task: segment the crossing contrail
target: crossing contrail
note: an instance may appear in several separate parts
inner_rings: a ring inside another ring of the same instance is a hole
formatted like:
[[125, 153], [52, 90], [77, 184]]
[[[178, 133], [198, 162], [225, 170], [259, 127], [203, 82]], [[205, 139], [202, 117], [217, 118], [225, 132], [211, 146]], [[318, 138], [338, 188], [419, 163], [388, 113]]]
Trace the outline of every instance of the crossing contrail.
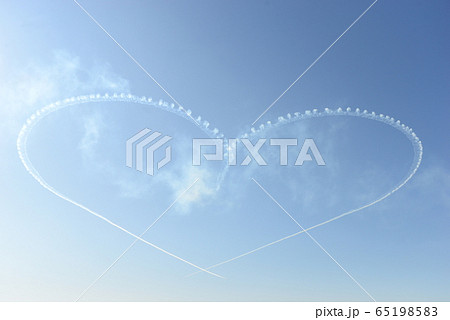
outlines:
[[[50, 186], [34, 167], [28, 156], [26, 146], [28, 136], [35, 125], [45, 116], [62, 108], [92, 102], [119, 101], [137, 103], [164, 110], [185, 118], [206, 133], [209, 137], [224, 138], [217, 128], [211, 129], [208, 121], [202, 121], [200, 116], [193, 120], [190, 109], [186, 111], [179, 107], [160, 100], [154, 101], [150, 98], [136, 96], [122, 93], [123, 94], [104, 95], [96, 94], [74, 97], [50, 104], [40, 109], [30, 116], [20, 131], [17, 141], [17, 150], [20, 158], [26, 169], [38, 183], [57, 196], [77, 206], [128, 234], [137, 240], [190, 265], [198, 269], [194, 274], [201, 272], [206, 272], [215, 276], [222, 277], [208, 270], [239, 259], [268, 247], [329, 223], [372, 206], [384, 200], [403, 187], [416, 173], [421, 163], [423, 154], [423, 148], [420, 140], [411, 128], [390, 116], [364, 110], [348, 108], [344, 109], [340, 108], [334, 110], [326, 108], [322, 111], [315, 109], [302, 113], [298, 112], [279, 117], [275, 123], [268, 121], [257, 128], [251, 128], [250, 132], [241, 136], [249, 138], [261, 136], [265, 129], [281, 127], [287, 124], [312, 118], [346, 116], [363, 118], [384, 123], [402, 132], [410, 141], [414, 150], [414, 158], [410, 168], [404, 179], [391, 190], [379, 198], [369, 203], [359, 207], [342, 213], [332, 218], [315, 225], [272, 242], [263, 245], [244, 253], [206, 268], [202, 268], [163, 249], [143, 239], [139, 236], [127, 230], [94, 211], [71, 199]], [[227, 171], [226, 166], [220, 175], [219, 183], [225, 178]]]

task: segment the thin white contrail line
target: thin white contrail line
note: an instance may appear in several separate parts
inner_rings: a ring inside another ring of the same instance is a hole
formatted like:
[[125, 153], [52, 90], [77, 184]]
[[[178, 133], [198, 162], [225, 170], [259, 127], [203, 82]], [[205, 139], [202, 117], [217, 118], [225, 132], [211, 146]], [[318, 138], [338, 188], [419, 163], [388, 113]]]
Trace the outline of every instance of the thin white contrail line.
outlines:
[[[266, 244], [244, 253], [229, 259], [208, 267], [205, 269], [209, 270], [228, 263], [234, 261], [261, 250], [294, 237], [306, 232], [314, 229], [334, 221], [343, 218], [343, 217], [364, 209], [369, 207], [385, 199], [395, 192], [403, 186], [409, 181], [412, 176], [412, 174], [400, 185], [390, 192], [386, 194], [382, 197], [368, 204], [358, 208], [351, 210], [332, 218], [310, 227], [302, 231], [297, 232], [284, 237]], [[196, 271], [186, 276], [188, 277], [199, 273], [202, 271]]]
[[276, 98], [265, 110], [252, 124], [253, 125], [267, 112], [272, 108], [274, 104], [278, 102], [300, 79], [323, 57], [352, 27], [367, 13], [378, 0], [376, 0], [355, 20], [354, 20], [352, 24], [333, 42], [326, 50], [322, 52], [322, 54], [311, 63], [307, 68], [278, 98]]
[[[56, 196], [78, 207], [87, 212], [111, 225], [128, 234], [136, 239], [141, 241], [154, 248], [174, 258], [190, 265], [200, 270], [220, 278], [224, 278], [217, 274], [213, 273], [186, 260], [138, 236], [117, 224], [98, 213], [79, 203], [73, 200], [67, 196], [61, 193], [49, 185], [40, 175], [33, 166], [31, 162], [28, 158], [26, 147], [26, 142], [27, 138], [26, 134], [23, 138], [25, 141], [23, 142], [24, 148], [18, 147], [19, 156], [26, 169], [33, 177], [39, 183], [46, 189], [52, 193]], [[28, 127], [24, 126], [21, 130], [25, 130]], [[19, 141], [21, 138], [18, 138], [18, 145], [20, 145]]]
[[357, 284], [375, 303], [376, 301], [370, 293], [351, 275], [333, 256], [306, 230], [303, 227], [275, 198], [257, 181], [253, 178], [252, 179], [270, 199], [278, 205], [278, 207], [282, 209], [302, 230], [304, 232], [313, 240], [315, 244], [335, 262], [335, 264], [339, 266], [348, 276], [355, 284]]
[[136, 64], [140, 69], [158, 85], [182, 110], [186, 113], [186, 115], [190, 117], [194, 122], [198, 124], [197, 120], [193, 118], [177, 100], [158, 82], [140, 63], [121, 45], [103, 26], [76, 0], [73, 0], [86, 14], [97, 26], [101, 28], [101, 29], [110, 39], [114, 41], [117, 46]]
[[[125, 251], [121, 253], [117, 259], [115, 259], [113, 263], [109, 266], [90, 284], [79, 296], [75, 301], [77, 302], [109, 271], [139, 240], [135, 239], [131, 244]], [[194, 186], [194, 184], [198, 182], [199, 178], [197, 178], [190, 186], [177, 196], [177, 197], [164, 211], [156, 220], [145, 229], [145, 231], [140, 234], [139, 237], [143, 237], [147, 232], [149, 230], [172, 208], [184, 194]]]
[[200, 270], [208, 273], [217, 277], [224, 278], [217, 274], [209, 272], [209, 271], [190, 262], [166, 250], [161, 248], [154, 244], [138, 236], [117, 224], [108, 219], [92, 210], [84, 206], [61, 194], [57, 193], [55, 194], [65, 200], [75, 205], [97, 217], [115, 227], [119, 229], [128, 234], [136, 239], [141, 241], [154, 248], [175, 258], [192, 266]]
[[104, 221], [117, 228], [128, 234], [136, 239], [141, 241], [154, 248], [175, 258], [192, 266], [202, 271], [203, 271], [220, 278], [224, 278], [217, 274], [213, 273], [186, 260], [166, 250], [161, 248], [154, 244], [138, 236], [117, 224], [108, 219], [92, 210], [59, 193], [58, 193], [50, 187], [49, 187], [51, 191], [61, 198], [88, 212]]

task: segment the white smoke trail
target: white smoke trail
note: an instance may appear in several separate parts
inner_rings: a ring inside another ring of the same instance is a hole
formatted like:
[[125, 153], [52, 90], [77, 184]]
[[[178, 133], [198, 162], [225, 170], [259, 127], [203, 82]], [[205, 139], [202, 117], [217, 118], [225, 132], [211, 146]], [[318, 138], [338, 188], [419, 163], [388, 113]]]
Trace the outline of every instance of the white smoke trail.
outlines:
[[[378, 114], [357, 108], [353, 111], [350, 107], [345, 109], [340, 108], [333, 110], [325, 107], [324, 111], [319, 111], [318, 109], [308, 110], [303, 113], [296, 112], [292, 115], [287, 113], [286, 117], [280, 116], [276, 122], [267, 121], [265, 125], [261, 124], [258, 129], [252, 127], [249, 133], [243, 135], [242, 138], [260, 137], [264, 130], [270, 128], [281, 127], [289, 123], [303, 120], [313, 118], [335, 116], [353, 116], [372, 120], [382, 122], [402, 132], [410, 141], [414, 150], [414, 158], [409, 170], [402, 181], [397, 184], [394, 188], [379, 198], [369, 203], [355, 209], [350, 210], [336, 216], [306, 229], [292, 234], [249, 251], [206, 268], [208, 270], [239, 259], [268, 247], [329, 223], [372, 206], [382, 201], [390, 196], [404, 186], [414, 175], [417, 171], [422, 161], [423, 151], [422, 143], [412, 129], [391, 117], [383, 114]], [[200, 272], [199, 271], [187, 276], [191, 276]], [[222, 175], [226, 173], [227, 169], [226, 167]]]
[[176, 114], [185, 118], [193, 123], [211, 137], [217, 137], [221, 136], [216, 129], [211, 130], [207, 121], [200, 124], [201, 116], [194, 121], [189, 110], [185, 111], [179, 108], [175, 108], [174, 104], [170, 104], [161, 100], [157, 102], [145, 97], [140, 98], [129, 94], [118, 94], [108, 95], [93, 94], [91, 95], [74, 97], [53, 103], [42, 108], [37, 111], [29, 117], [19, 133], [17, 141], [17, 150], [20, 158], [26, 169], [40, 185], [58, 197], [73, 204], [78, 207], [128, 234], [138, 240], [172, 257], [190, 265], [202, 271], [221, 278], [224, 278], [217, 274], [213, 273], [194, 264], [145, 240], [94, 211], [75, 201], [64, 195], [48, 184], [34, 167], [28, 156], [27, 149], [27, 139], [33, 128], [39, 121], [48, 115], [56, 111], [66, 107], [78, 105], [82, 103], [95, 102], [116, 101], [137, 103], [162, 109]]
[[[57, 196], [77, 206], [143, 242], [157, 249], [200, 270], [195, 274], [203, 271], [221, 277], [208, 270], [238, 259], [298, 235], [372, 206], [387, 198], [405, 185], [416, 173], [422, 161], [423, 149], [421, 142], [412, 129], [389, 116], [364, 110], [348, 108], [344, 110], [340, 108], [333, 110], [326, 108], [322, 111], [315, 109], [301, 113], [287, 114], [286, 117], [280, 116], [274, 124], [269, 121], [265, 124], [261, 124], [258, 129], [251, 128], [250, 133], [244, 134], [241, 138], [248, 138], [260, 136], [266, 128], [271, 128], [281, 127], [289, 123], [312, 118], [335, 116], [352, 116], [382, 122], [402, 132], [410, 141], [414, 150], [414, 158], [410, 168], [404, 179], [391, 190], [379, 198], [365, 205], [348, 211], [301, 231], [266, 244], [242, 254], [204, 269], [193, 264], [145, 240], [123, 228], [95, 212], [60, 193], [48, 184], [34, 167], [28, 156], [26, 146], [28, 136], [34, 126], [45, 116], [62, 108], [90, 102], [118, 101], [138, 103], [171, 112], [192, 122], [209, 136], [215, 138], [223, 138], [223, 134], [219, 133], [218, 129], [209, 129], [209, 123], [198, 117], [193, 122], [190, 110], [185, 111], [161, 100], [154, 102], [151, 98], [139, 97], [129, 94], [123, 94], [104, 95], [96, 94], [75, 97], [56, 102], [42, 108], [29, 117], [19, 134], [17, 142], [17, 148], [19, 156], [26, 169], [38, 183]], [[226, 175], [228, 166], [219, 175], [219, 185]]]

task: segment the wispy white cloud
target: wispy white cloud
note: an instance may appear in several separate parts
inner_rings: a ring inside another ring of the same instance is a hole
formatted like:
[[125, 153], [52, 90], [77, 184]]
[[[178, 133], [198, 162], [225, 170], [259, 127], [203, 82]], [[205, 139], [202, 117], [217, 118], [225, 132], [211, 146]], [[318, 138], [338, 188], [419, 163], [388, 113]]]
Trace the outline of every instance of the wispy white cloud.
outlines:
[[178, 173], [171, 172], [166, 179], [169, 183], [174, 195], [180, 194], [191, 184], [198, 178], [199, 178], [198, 182], [182, 197], [178, 200], [177, 205], [180, 213], [184, 214], [188, 213], [193, 205], [206, 204], [207, 202], [214, 201], [214, 196], [217, 192], [216, 179], [218, 172], [214, 172], [207, 168], [194, 167], [189, 165], [186, 168]]
[[99, 142], [101, 131], [104, 129], [105, 125], [103, 118], [100, 112], [96, 112], [92, 114], [83, 118], [84, 129], [84, 133], [82, 138], [78, 145], [78, 149], [82, 152], [82, 156], [85, 158], [92, 159], [94, 155], [96, 146]]
[[152, 192], [153, 188], [167, 188], [170, 193], [169, 198], [174, 199], [180, 194], [184, 192], [188, 186], [192, 184], [197, 179], [199, 179], [192, 188], [179, 199], [176, 204], [178, 214], [187, 214], [191, 212], [194, 207], [203, 206], [217, 200], [218, 192], [217, 184], [220, 171], [207, 167], [198, 167], [192, 166], [189, 162], [186, 165], [174, 168], [174, 167], [159, 171], [156, 175], [150, 178], [148, 175], [143, 174], [137, 178], [133, 175], [128, 175], [110, 171], [111, 175], [110, 178], [112, 182], [118, 189], [120, 197], [135, 199], [141, 199], [149, 196]]
[[[424, 166], [418, 173], [413, 181], [412, 181], [409, 192], [414, 194], [409, 194], [410, 199], [417, 199], [418, 203], [423, 199], [430, 199], [426, 202], [439, 203], [444, 208], [446, 212], [450, 214], [450, 195], [448, 191], [450, 188], [450, 171], [444, 166], [434, 162], [433, 164]], [[416, 194], [421, 194], [421, 197], [417, 197]]]
[[129, 92], [129, 84], [127, 80], [114, 73], [109, 63], [99, 63], [92, 65], [84, 65], [79, 57], [63, 51], [54, 51], [51, 63], [47, 63], [32, 61], [22, 67], [14, 66], [14, 69], [9, 69], [5, 63], [1, 63], [3, 72], [0, 78], [0, 94], [2, 101], [0, 108], [0, 115], [3, 119], [0, 129], [15, 134], [27, 116], [37, 109], [48, 103], [75, 95], [104, 91], [109, 92], [114, 91]]

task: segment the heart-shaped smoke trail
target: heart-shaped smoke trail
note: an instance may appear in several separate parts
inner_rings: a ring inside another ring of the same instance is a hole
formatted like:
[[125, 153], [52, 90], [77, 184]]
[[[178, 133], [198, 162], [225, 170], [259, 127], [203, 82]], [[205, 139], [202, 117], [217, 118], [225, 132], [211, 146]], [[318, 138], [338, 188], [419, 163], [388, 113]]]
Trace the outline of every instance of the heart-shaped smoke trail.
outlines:
[[[27, 138], [34, 126], [44, 117], [51, 113], [63, 108], [89, 102], [104, 102], [113, 101], [137, 103], [164, 110], [186, 118], [212, 138], [223, 138], [218, 129], [210, 129], [208, 121], [202, 121], [201, 117], [193, 118], [190, 110], [184, 110], [161, 100], [154, 102], [151, 98], [139, 97], [129, 94], [119, 94], [107, 95], [95, 94], [91, 95], [74, 97], [48, 105], [37, 111], [29, 117], [19, 134], [17, 142], [17, 150], [20, 158], [26, 169], [38, 183], [57, 196], [77, 206], [152, 247], [192, 266], [201, 271], [219, 276], [207, 270], [243, 257], [255, 252], [303, 233], [374, 205], [390, 196], [404, 186], [416, 173], [421, 163], [423, 152], [422, 143], [412, 129], [391, 117], [383, 114], [378, 114], [357, 108], [353, 110], [349, 108], [344, 109], [340, 108], [333, 110], [326, 108], [322, 111], [316, 109], [302, 113], [287, 114], [285, 118], [281, 116], [273, 123], [269, 121], [258, 128], [251, 128], [250, 132], [242, 135], [242, 138], [259, 137], [267, 127], [280, 127], [286, 124], [311, 118], [338, 116], [349, 116], [365, 118], [371, 120], [382, 122], [402, 132], [410, 141], [414, 150], [414, 158], [410, 168], [404, 179], [392, 189], [379, 198], [358, 208], [347, 211], [302, 231], [295, 233], [242, 254], [204, 269], [161, 248], [143, 239], [88, 208], [64, 195], [49, 185], [34, 167], [27, 154]], [[223, 180], [227, 172], [226, 166], [220, 175], [219, 183]]]

